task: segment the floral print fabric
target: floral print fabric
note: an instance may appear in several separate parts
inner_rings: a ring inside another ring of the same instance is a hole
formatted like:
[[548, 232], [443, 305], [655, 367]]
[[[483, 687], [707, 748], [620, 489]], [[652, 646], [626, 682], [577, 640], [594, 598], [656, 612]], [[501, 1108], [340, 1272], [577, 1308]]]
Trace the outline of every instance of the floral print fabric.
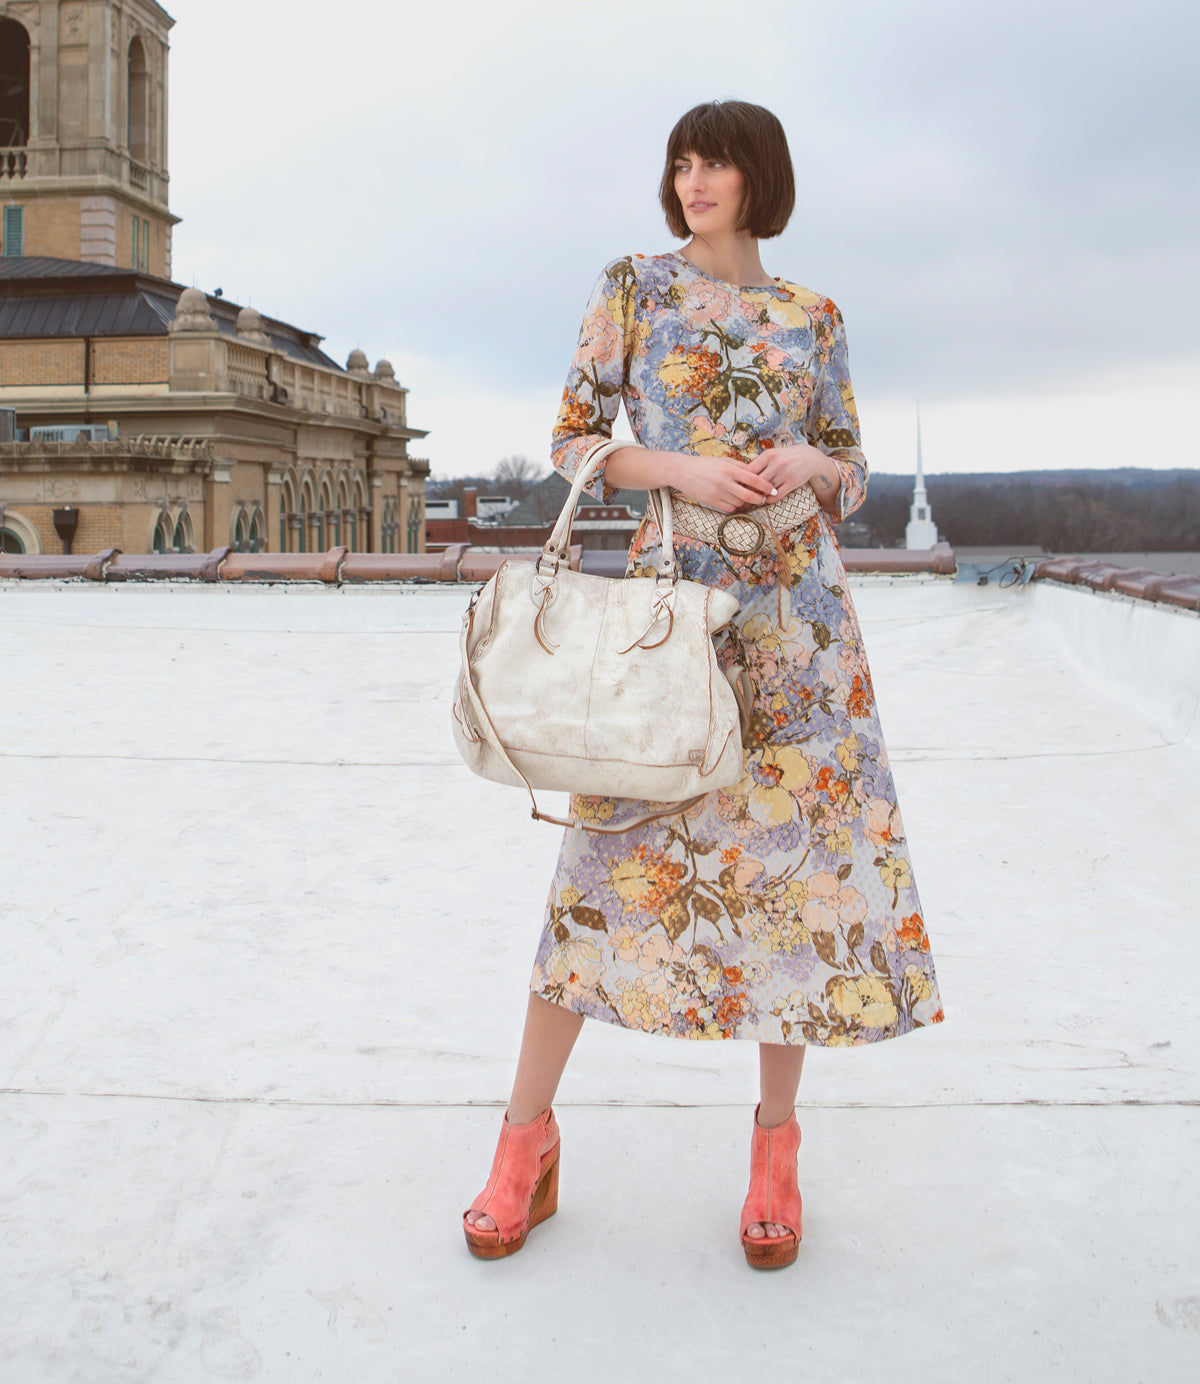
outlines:
[[[716, 640], [719, 661], [746, 667], [755, 689], [741, 782], [708, 795], [687, 812], [610, 837], [572, 828], [565, 831], [531, 983], [534, 993], [579, 1013], [630, 1028], [680, 1037], [844, 1046], [889, 1038], [943, 1019], [938, 987], [859, 627], [829, 517], [822, 511], [783, 539], [743, 558], [689, 538], [675, 540], [682, 576], [731, 591], [740, 612]], [[867, 479], [840, 315], [833, 302], [790, 283], [742, 289], [705, 276], [679, 254], [616, 260], [603, 271], [588, 306], [555, 430], [554, 463], [569, 478], [594, 442], [608, 435], [622, 399], [639, 444], [651, 449], [752, 459], [765, 447], [809, 440], [836, 463], [841, 479], [840, 518], [861, 504]], [[641, 801], [574, 796], [571, 809], [582, 819], [614, 824], [647, 810]], [[651, 571], [660, 557], [659, 534], [648, 519], [632, 540], [628, 571]], [[780, 561], [789, 564], [790, 602], [780, 600]], [[599, 499], [612, 493], [601, 476], [593, 488]]]

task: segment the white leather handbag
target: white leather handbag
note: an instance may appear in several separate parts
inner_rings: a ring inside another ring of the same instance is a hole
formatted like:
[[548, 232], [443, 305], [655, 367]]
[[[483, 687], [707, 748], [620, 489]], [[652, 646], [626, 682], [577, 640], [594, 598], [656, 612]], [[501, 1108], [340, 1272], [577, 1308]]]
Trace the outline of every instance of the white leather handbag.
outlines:
[[[612, 579], [571, 571], [568, 554], [575, 503], [606, 454], [630, 443], [605, 440], [587, 455], [538, 562], [507, 560], [471, 601], [460, 632], [461, 668], [453, 707], [455, 742], [468, 767], [483, 778], [528, 789], [536, 819], [616, 834], [657, 818], [680, 813], [706, 793], [735, 784], [743, 774], [742, 726], [735, 688], [719, 668], [712, 638], [737, 613], [737, 598], [719, 589], [679, 578], [674, 556], [671, 496], [665, 489], [653, 493], [662, 524], [662, 559], [655, 576]], [[538, 810], [536, 788], [645, 800], [655, 807], [615, 826], [557, 818]]]

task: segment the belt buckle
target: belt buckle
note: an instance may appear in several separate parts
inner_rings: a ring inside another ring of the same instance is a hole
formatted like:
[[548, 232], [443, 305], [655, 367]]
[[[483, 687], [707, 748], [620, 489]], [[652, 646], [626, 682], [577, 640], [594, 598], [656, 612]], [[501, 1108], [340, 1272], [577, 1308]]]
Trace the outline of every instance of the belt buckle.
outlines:
[[[745, 514], [730, 514], [720, 521], [717, 527], [717, 538], [719, 545], [732, 555], [743, 557], [749, 557], [758, 553], [764, 545], [766, 534], [766, 529], [763, 523], [757, 519]], [[725, 534], [726, 526], [734, 522], [752, 525], [758, 535], [752, 547], [742, 548], [733, 546], [727, 539]]]

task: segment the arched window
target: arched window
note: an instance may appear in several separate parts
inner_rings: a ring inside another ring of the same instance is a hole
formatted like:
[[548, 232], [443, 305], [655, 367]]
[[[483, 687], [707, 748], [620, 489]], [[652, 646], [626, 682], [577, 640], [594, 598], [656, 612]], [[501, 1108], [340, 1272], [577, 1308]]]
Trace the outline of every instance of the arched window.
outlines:
[[185, 510], [179, 516], [174, 529], [173, 538], [173, 549], [179, 553], [186, 553], [194, 551], [193, 535], [191, 521]]
[[314, 520], [318, 518], [313, 512], [315, 504], [310, 481], [306, 479], [302, 484], [301, 488], [299, 509], [300, 523], [298, 530], [298, 551], [304, 553], [317, 550], [312, 544]]
[[419, 495], [410, 498], [408, 509], [407, 534], [407, 552], [412, 553], [420, 552], [420, 542], [423, 524], [423, 498]]
[[395, 553], [397, 549], [397, 532], [399, 526], [397, 520], [397, 501], [395, 497], [388, 497], [383, 500], [381, 531], [381, 550], [385, 553]]
[[0, 553], [9, 554], [23, 554], [25, 550], [22, 540], [14, 531], [8, 528], [0, 528]]
[[321, 551], [327, 546], [335, 546], [339, 545], [340, 521], [340, 515], [334, 510], [333, 497], [330, 483], [327, 478], [322, 486], [322, 534]]
[[240, 553], [251, 551], [248, 546], [249, 536], [249, 525], [245, 511], [241, 508], [237, 515], [234, 536], [234, 550]]
[[172, 550], [174, 528], [168, 512], [163, 511], [159, 516], [155, 529], [153, 540], [153, 549], [155, 553], [164, 553]]
[[[29, 136], [30, 112], [30, 36], [21, 24], [11, 19], [0, 19], [0, 149], [20, 148], [26, 146]], [[4, 161], [0, 161], [0, 176], [12, 171]]]
[[138, 36], [130, 42], [128, 57], [128, 87], [127, 142], [131, 158], [140, 164], [150, 163], [150, 73], [144, 45]]
[[281, 486], [280, 503], [280, 552], [287, 552], [292, 550], [290, 535], [293, 528], [296, 514], [296, 491], [293, 478], [290, 474], [285, 477]]
[[256, 505], [255, 509], [250, 518], [248, 530], [248, 551], [255, 553], [265, 550], [266, 544], [265, 540], [266, 526], [261, 509]]

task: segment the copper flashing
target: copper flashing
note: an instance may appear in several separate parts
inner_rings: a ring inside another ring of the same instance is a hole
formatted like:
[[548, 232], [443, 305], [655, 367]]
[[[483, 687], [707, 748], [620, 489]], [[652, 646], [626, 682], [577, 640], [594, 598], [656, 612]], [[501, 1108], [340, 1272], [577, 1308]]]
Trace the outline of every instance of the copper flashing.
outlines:
[[121, 550], [109, 548], [92, 555], [34, 554], [0, 555], [0, 579], [19, 578], [104, 580], [107, 567]]
[[395, 554], [363, 553], [348, 553], [342, 565], [341, 580], [346, 583], [361, 583], [373, 581], [457, 581], [459, 564], [466, 549], [464, 544], [456, 544], [438, 552]]
[[209, 553], [178, 553], [118, 554], [109, 565], [105, 574], [106, 581], [182, 580], [217, 581], [221, 564], [230, 551], [228, 546]]
[[957, 570], [957, 563], [952, 549], [947, 543], [940, 543], [929, 549], [842, 548], [841, 554], [845, 571], [857, 573], [907, 574], [927, 572], [939, 575], [953, 575]]
[[348, 552], [347, 547], [338, 547], [322, 553], [230, 553], [220, 565], [220, 580], [227, 581], [262, 582], [297, 581], [336, 583], [340, 564]]

